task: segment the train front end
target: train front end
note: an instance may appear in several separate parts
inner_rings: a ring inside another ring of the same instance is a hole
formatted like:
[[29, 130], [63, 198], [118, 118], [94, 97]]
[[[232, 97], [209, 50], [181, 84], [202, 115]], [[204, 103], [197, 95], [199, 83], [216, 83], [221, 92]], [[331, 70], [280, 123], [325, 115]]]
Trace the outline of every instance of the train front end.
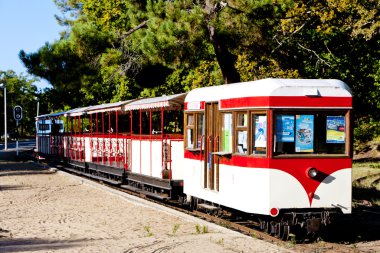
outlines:
[[209, 206], [223, 206], [259, 216], [262, 228], [284, 239], [290, 235], [290, 228], [303, 228], [310, 234], [319, 231], [323, 225], [329, 224], [330, 213], [351, 214], [351, 194], [352, 146], [351, 121], [352, 99], [350, 90], [347, 85], [338, 80], [272, 79], [265, 79], [258, 81], [197, 89], [189, 93], [185, 102], [185, 152], [186, 166], [184, 182], [184, 190], [189, 200], [198, 203], [205, 203]]

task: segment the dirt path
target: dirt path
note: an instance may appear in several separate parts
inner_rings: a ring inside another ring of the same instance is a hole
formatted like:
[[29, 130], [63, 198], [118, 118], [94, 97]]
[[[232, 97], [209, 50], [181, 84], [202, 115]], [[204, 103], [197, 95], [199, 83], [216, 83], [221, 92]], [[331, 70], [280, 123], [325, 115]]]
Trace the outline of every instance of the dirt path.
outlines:
[[0, 163], [0, 252], [209, 252], [288, 252], [292, 250], [291, 244], [288, 248], [278, 246], [230, 231], [226, 229], [191, 218], [178, 217], [152, 208], [133, 203], [125, 198], [92, 186], [80, 180], [46, 170], [30, 164]]

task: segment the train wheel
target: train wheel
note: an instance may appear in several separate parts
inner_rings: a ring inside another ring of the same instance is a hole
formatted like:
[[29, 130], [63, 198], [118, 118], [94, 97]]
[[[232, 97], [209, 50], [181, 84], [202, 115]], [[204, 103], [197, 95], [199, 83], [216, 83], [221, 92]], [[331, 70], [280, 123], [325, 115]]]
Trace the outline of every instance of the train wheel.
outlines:
[[198, 199], [194, 197], [191, 197], [190, 208], [190, 210], [197, 210]]
[[272, 229], [270, 228], [272, 227], [270, 222], [266, 221], [265, 223], [265, 227], [264, 230], [267, 234], [271, 234]]
[[260, 219], [259, 221], [260, 223], [260, 228], [262, 231], [266, 231], [266, 222], [265, 221]]
[[281, 237], [283, 233], [283, 225], [282, 227], [281, 223], [276, 223], [275, 226], [275, 235], [277, 238], [281, 238]]
[[269, 222], [269, 232], [267, 232], [271, 235], [276, 235], [277, 229], [276, 224], [278, 223], [271, 221], [273, 222]]
[[280, 238], [285, 241], [287, 241], [289, 238], [290, 230], [290, 226], [288, 225], [283, 225], [281, 230], [282, 230], [281, 236]]

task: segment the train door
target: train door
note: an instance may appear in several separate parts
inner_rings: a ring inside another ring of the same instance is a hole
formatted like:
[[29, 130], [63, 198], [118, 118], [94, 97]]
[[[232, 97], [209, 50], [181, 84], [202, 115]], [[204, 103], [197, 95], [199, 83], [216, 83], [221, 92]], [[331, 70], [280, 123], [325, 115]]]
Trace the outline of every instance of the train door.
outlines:
[[219, 159], [214, 153], [219, 151], [219, 143], [218, 128], [219, 124], [218, 109], [218, 103], [209, 103], [205, 105], [205, 114], [206, 130], [205, 137], [206, 143], [204, 153], [205, 151], [204, 172], [204, 187], [209, 189], [219, 191]]

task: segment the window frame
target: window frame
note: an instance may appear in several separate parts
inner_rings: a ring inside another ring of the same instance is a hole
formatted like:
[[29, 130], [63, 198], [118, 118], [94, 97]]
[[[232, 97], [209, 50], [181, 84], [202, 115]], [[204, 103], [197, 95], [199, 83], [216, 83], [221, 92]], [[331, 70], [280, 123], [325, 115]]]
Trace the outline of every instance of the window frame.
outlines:
[[[234, 121], [233, 128], [233, 144], [234, 142], [233, 149], [233, 153], [237, 155], [243, 156], [247, 156], [251, 154], [250, 150], [250, 146], [251, 134], [249, 130], [251, 129], [250, 124], [251, 126], [250, 120], [250, 115], [249, 110], [238, 110], [240, 111], [235, 111], [233, 114], [233, 123]], [[243, 132], [246, 131], [246, 144], [247, 146], [246, 153], [240, 153], [237, 147], [241, 144], [238, 144], [238, 132]], [[239, 117], [237, 116], [240, 114], [246, 115], [246, 126], [242, 125], [244, 126], [238, 125], [238, 123]]]
[[[219, 111], [219, 123], [220, 121], [219, 130], [219, 136], [221, 140], [223, 135], [224, 117], [225, 114], [232, 114], [232, 131], [231, 129], [232, 138], [231, 142], [232, 150], [229, 152], [223, 150], [223, 141], [220, 141], [219, 146], [219, 150], [222, 150], [217, 154], [223, 155], [230, 156], [228, 155], [247, 157], [255, 157], [266, 158], [269, 154], [268, 149], [269, 151], [269, 129], [270, 125], [268, 120], [270, 115], [269, 110], [259, 109], [260, 110], [250, 109], [242, 109], [238, 110], [227, 110]], [[253, 139], [255, 131], [255, 127], [252, 123], [253, 115], [266, 116], [266, 149], [265, 153], [257, 154], [253, 153], [253, 148], [254, 143]], [[238, 152], [237, 145], [237, 141], [238, 131], [247, 131], [247, 153], [242, 153]], [[238, 115], [241, 113], [247, 114], [247, 126], [238, 126]]]
[[[198, 125], [198, 116], [202, 117], [203, 122], [202, 126], [205, 127], [204, 116], [204, 112], [202, 111], [192, 111], [188, 112], [184, 112], [184, 127], [185, 128], [184, 135], [184, 146], [185, 150], [192, 151], [199, 151], [204, 148], [204, 139], [202, 145], [198, 149], [197, 145], [198, 137], [198, 130], [199, 132]], [[192, 137], [193, 147], [189, 147], [188, 144], [188, 129], [191, 129], [193, 132]], [[192, 125], [188, 125], [188, 118], [189, 114], [193, 116], [193, 123]], [[203, 138], [203, 136], [200, 137]]]

